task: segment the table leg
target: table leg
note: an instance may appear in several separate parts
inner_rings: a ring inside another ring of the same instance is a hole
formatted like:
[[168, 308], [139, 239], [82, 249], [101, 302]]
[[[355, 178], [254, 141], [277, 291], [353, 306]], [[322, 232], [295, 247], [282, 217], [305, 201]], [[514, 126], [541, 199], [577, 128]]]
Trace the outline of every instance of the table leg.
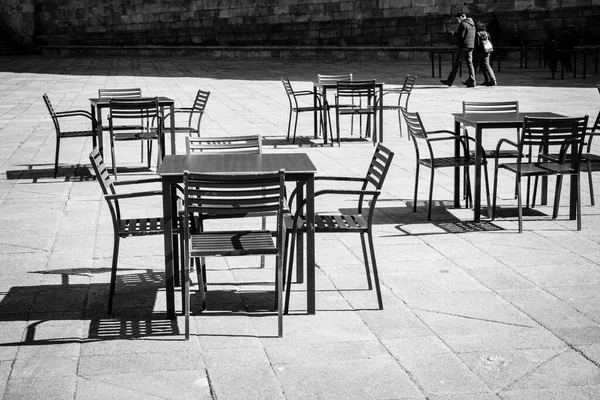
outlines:
[[431, 66], [432, 76], [434, 79], [435, 77], [435, 53], [432, 51], [430, 51]]
[[[296, 247], [296, 282], [301, 284], [304, 280], [304, 236], [301, 234], [296, 237], [297, 244]], [[302, 204], [304, 197], [304, 182], [299, 181], [296, 186], [297, 186], [296, 194], [297, 194], [296, 200], [296, 204]], [[289, 257], [294, 257], [291, 253]]]
[[[329, 122], [328, 117], [329, 113], [327, 99], [327, 90], [323, 85], [322, 90], [322, 103], [325, 111], [323, 121], [323, 125], [324, 133], [323, 131], [324, 140], [324, 144], [327, 144], [327, 138], [328, 130], [332, 129], [329, 125], [328, 127]], [[331, 144], [333, 147], [333, 142]]]
[[[314, 112], [313, 110], [314, 126], [314, 139], [318, 139], [318, 124], [317, 111], [318, 103], [317, 88], [314, 84], [313, 87], [313, 106]], [[326, 132], [324, 132], [325, 137], [324, 138], [325, 143], [327, 139], [326, 136]]]
[[100, 106], [96, 107], [92, 105], [91, 107], [91, 111], [92, 115], [96, 114], [97, 130], [96, 134], [97, 144], [100, 154], [103, 155], [103, 137], [102, 114]]
[[[171, 154], [173, 155], [177, 154], [176, 151], [176, 145], [175, 124], [175, 110], [174, 103], [170, 104], [170, 120], [171, 142]], [[165, 150], [164, 146], [162, 148], [162, 157], [164, 158], [165, 154]], [[164, 145], [164, 137], [163, 139], [163, 145]], [[163, 134], [164, 136], [164, 131]]]
[[482, 166], [481, 162], [483, 157], [481, 144], [482, 142], [482, 130], [480, 126], [475, 126], [475, 156], [474, 199], [473, 203], [474, 209], [474, 221], [480, 221], [481, 217], [481, 170]]
[[165, 271], [166, 307], [167, 305], [167, 316], [170, 320], [175, 318], [174, 291], [174, 269], [172, 232], [173, 218], [172, 207], [173, 189], [171, 184], [163, 179], [162, 184], [163, 212], [164, 234]]
[[[384, 103], [383, 105], [384, 100], [383, 95], [383, 86], [382, 84], [379, 88], [379, 96], [380, 100], [378, 114], [379, 120], [379, 124], [378, 128], [379, 132], [379, 142], [383, 143], [383, 109]], [[373, 119], [376, 120], [377, 116]]]
[[306, 256], [307, 260], [307, 314], [315, 314], [316, 310], [315, 279], [315, 230], [314, 183], [314, 175], [310, 175], [306, 183], [306, 194], [307, 198], [306, 209], [306, 215], [307, 233], [306, 237], [307, 245], [307, 252]]
[[[460, 167], [454, 167], [454, 208], [460, 208]], [[455, 140], [455, 157], [460, 157], [460, 145], [458, 141], [459, 140]], [[461, 124], [455, 120], [455, 135], [460, 137]]]

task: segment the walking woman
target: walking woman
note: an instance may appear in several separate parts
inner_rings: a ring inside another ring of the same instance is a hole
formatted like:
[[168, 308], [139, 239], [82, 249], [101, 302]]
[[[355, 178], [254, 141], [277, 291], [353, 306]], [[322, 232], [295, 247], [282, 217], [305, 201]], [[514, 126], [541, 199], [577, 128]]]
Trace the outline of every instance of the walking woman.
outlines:
[[480, 69], [484, 77], [484, 81], [481, 85], [488, 86], [496, 86], [497, 84], [496, 78], [490, 64], [490, 60], [491, 50], [486, 49], [484, 45], [485, 40], [491, 44], [490, 35], [486, 30], [484, 24], [480, 22], [476, 22], [476, 32], [474, 54], [475, 67]]

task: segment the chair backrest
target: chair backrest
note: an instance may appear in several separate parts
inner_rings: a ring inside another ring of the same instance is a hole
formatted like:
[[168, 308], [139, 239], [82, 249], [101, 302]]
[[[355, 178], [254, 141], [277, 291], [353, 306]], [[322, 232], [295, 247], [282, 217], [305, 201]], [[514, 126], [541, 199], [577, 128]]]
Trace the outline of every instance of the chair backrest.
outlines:
[[210, 91], [208, 91], [198, 90], [192, 108], [194, 112], [204, 112], [208, 99], [210, 95]]
[[409, 94], [411, 93], [417, 78], [417, 76], [408, 74], [406, 76], [401, 90], [403, 94], [411, 95]]
[[504, 113], [519, 113], [519, 105], [518, 101], [496, 102], [469, 102], [463, 101], [463, 113], [491, 112]]
[[343, 81], [339, 80], [341, 81], [337, 81], [337, 98], [350, 97], [352, 98], [363, 97], [370, 100], [374, 98], [376, 89], [375, 80], [347, 81]]
[[104, 162], [104, 160], [98, 148], [95, 148], [90, 152], [89, 157], [90, 161], [97, 179], [100, 185], [105, 198], [107, 202], [114, 222], [120, 220], [120, 210], [118, 202], [116, 199], [111, 200], [105, 197], [107, 196], [116, 194], [114, 183], [108, 170]]
[[[110, 98], [109, 103], [109, 128], [112, 129], [114, 125], [114, 121], [119, 120], [140, 119], [144, 120], [157, 119], [162, 119], [158, 100], [155, 96], [154, 98]], [[162, 124], [158, 122], [157, 126], [160, 127]]]
[[198, 214], [201, 218], [208, 217], [230, 217], [249, 216], [276, 212], [278, 216], [277, 231], [281, 230], [281, 220], [284, 207], [285, 173], [284, 170], [257, 174], [242, 174], [228, 175], [195, 173], [184, 170], [184, 198], [185, 218]]
[[292, 101], [292, 98], [295, 98], [293, 89], [289, 79], [285, 77], [282, 77], [281, 80], [289, 100]]
[[410, 112], [403, 108], [401, 111], [405, 121], [410, 137], [417, 139], [427, 139], [427, 133], [423, 126], [422, 121], [418, 112]]
[[213, 137], [209, 138], [191, 137], [188, 136], [185, 138], [186, 142], [186, 148], [187, 154], [200, 153], [229, 153], [252, 154], [262, 154], [262, 137], [259, 135], [245, 135], [247, 136], [224, 137]]
[[559, 148], [561, 155], [569, 156], [579, 169], [579, 161], [583, 149], [587, 127], [588, 120], [588, 116], [580, 117], [540, 118], [533, 118], [525, 117], [521, 132], [521, 139], [519, 142], [519, 149], [522, 153], [526, 148], [543, 152], [549, 152], [551, 147]]
[[53, 121], [57, 135], [61, 134], [60, 133], [60, 126], [58, 118], [54, 109], [49, 99], [48, 95], [45, 92], [42, 97], [45, 103]]
[[321, 84], [336, 84], [338, 80], [348, 81], [352, 81], [353, 79], [353, 75], [352, 73], [348, 73], [346, 74], [318, 74], [318, 83]]
[[368, 183], [372, 184], [377, 190], [380, 190], [390, 167], [394, 156], [393, 152], [382, 144], [378, 144], [372, 158], [367, 172], [365, 186]]
[[103, 88], [98, 90], [98, 98], [138, 98], [142, 97], [141, 88]]

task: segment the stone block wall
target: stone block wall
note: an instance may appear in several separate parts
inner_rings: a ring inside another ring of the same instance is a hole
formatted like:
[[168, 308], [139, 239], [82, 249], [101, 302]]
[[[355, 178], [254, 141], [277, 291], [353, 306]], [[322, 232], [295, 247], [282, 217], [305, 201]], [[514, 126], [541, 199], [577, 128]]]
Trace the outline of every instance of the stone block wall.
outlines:
[[66, 46], [378, 46], [382, 47], [447, 45], [452, 43], [445, 30], [454, 28], [456, 24], [453, 15], [461, 9], [477, 19], [488, 22], [492, 14], [496, 15], [503, 29], [502, 44], [512, 44], [519, 36], [531, 44], [541, 44], [549, 37], [557, 37], [567, 30], [582, 43], [596, 43], [600, 41], [600, 0], [359, 0], [355, 1], [323, 0], [265, 0], [258, 2], [233, 0], [0, 0], [0, 18], [26, 41], [41, 45]]

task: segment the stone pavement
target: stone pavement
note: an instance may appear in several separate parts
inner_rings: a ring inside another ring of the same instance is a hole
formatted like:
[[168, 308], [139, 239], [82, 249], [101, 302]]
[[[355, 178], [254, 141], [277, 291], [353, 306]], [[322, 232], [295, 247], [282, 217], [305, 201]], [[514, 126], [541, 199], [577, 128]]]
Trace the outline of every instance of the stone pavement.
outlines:
[[[183, 319], [166, 320], [162, 237], [132, 238], [122, 240], [114, 314], [105, 314], [112, 249], [112, 228], [108, 209], [88, 163], [91, 139], [63, 140], [58, 178], [52, 178], [55, 135], [41, 95], [47, 92], [56, 109], [89, 109], [89, 100], [102, 87], [141, 87], [144, 94], [172, 96], [179, 106], [190, 104], [198, 88], [211, 91], [202, 135], [263, 134], [267, 151], [307, 152], [322, 174], [364, 175], [374, 147], [365, 140], [345, 141], [341, 147], [311, 146], [312, 116], [300, 115], [298, 146], [288, 145], [285, 140], [288, 104], [279, 77], [288, 76], [296, 89], [309, 89], [317, 72], [353, 72], [356, 78], [375, 78], [399, 84], [407, 72], [420, 76], [409, 107], [421, 113], [427, 129], [453, 129], [452, 112], [459, 112], [463, 100], [519, 100], [521, 110], [545, 110], [570, 115], [588, 114], [593, 120], [598, 112], [597, 74], [577, 79], [551, 80], [549, 71], [540, 69], [520, 70], [514, 62], [505, 62], [497, 75], [500, 86], [492, 88], [443, 87], [426, 61], [377, 61], [343, 62], [288, 60], [207, 60], [192, 58], [62, 58], [38, 56], [0, 57], [0, 354], [0, 391], [3, 399], [180, 399], [184, 398], [247, 399], [600, 399], [600, 207], [591, 205], [587, 180], [582, 178], [583, 229], [578, 233], [574, 221], [568, 221], [565, 189], [559, 218], [552, 220], [550, 207], [540, 206], [526, 212], [523, 234], [517, 234], [516, 206], [509, 177], [500, 176], [501, 218], [472, 225], [472, 209], [452, 209], [452, 172], [441, 171], [436, 175], [434, 217], [427, 222], [425, 204], [428, 170], [421, 175], [418, 212], [413, 214], [414, 154], [412, 142], [400, 136], [395, 113], [385, 113], [385, 143], [396, 153], [375, 218], [375, 238], [385, 310], [378, 310], [374, 291], [367, 291], [359, 240], [354, 235], [317, 237], [317, 314], [306, 315], [303, 285], [293, 285], [291, 314], [284, 318], [284, 338], [276, 338], [276, 315], [269, 311], [273, 273], [272, 259], [262, 271], [253, 257], [212, 261], [209, 268], [208, 311], [193, 315], [191, 341], [183, 341]], [[131, 167], [131, 176], [152, 176], [154, 172], [140, 168], [138, 143], [118, 145], [119, 164]], [[127, 212], [146, 216], [162, 212], [159, 198], [129, 203]], [[352, 205], [346, 198], [318, 202], [318, 209], [344, 209]], [[504, 133], [492, 132], [490, 144]]]

